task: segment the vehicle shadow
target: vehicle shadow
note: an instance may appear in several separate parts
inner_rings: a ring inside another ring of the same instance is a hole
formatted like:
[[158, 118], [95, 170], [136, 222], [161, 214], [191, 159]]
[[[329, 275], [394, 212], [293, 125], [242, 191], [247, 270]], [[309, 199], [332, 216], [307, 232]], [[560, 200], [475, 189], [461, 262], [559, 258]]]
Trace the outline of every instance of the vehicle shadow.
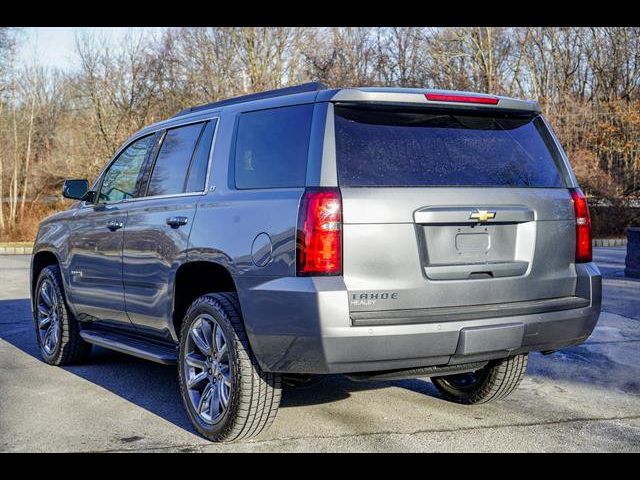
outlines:
[[285, 387], [281, 403], [281, 407], [295, 407], [330, 403], [347, 398], [353, 393], [361, 391], [369, 391], [393, 387], [397, 387], [433, 397], [441, 397], [431, 382], [426, 379], [410, 378], [399, 380], [377, 381], [354, 381], [343, 375], [322, 375], [319, 382], [310, 387], [290, 388]]
[[[196, 433], [183, 407], [178, 384], [176, 367], [157, 364], [94, 346], [91, 356], [84, 364], [64, 367], [66, 371], [95, 384], [191, 433]], [[595, 349], [589, 343], [561, 351], [550, 357], [535, 353], [530, 356], [528, 375], [553, 380], [570, 379], [602, 388], [616, 389], [629, 393], [636, 394], [640, 392], [640, 383], [634, 374], [629, 374], [629, 368], [614, 361], [616, 355], [609, 355], [594, 341]], [[285, 387], [281, 404], [282, 408], [327, 404], [348, 398], [355, 392], [397, 387], [434, 398], [442, 398], [432, 383], [427, 379], [411, 378], [389, 381], [353, 381], [342, 375], [327, 375], [319, 382], [308, 387], [298, 388]], [[28, 299], [0, 300], [0, 338], [33, 357], [41, 361], [35, 338]], [[556, 354], [561, 361], [553, 359]], [[612, 344], [611, 348], [620, 348]]]
[[[183, 407], [179, 389], [176, 367], [158, 364], [94, 346], [90, 357], [84, 364], [64, 367], [66, 371], [95, 384], [189, 432], [196, 433]], [[308, 387], [296, 388], [284, 386], [281, 408], [315, 405], [329, 403], [348, 398], [353, 392], [386, 388], [394, 386], [427, 395], [438, 396], [437, 391], [429, 381], [417, 379], [409, 379], [394, 381], [359, 382], [353, 381], [342, 375], [326, 375], [320, 382]], [[41, 361], [31, 321], [31, 313], [28, 299], [0, 300], [0, 338], [40, 361]]]

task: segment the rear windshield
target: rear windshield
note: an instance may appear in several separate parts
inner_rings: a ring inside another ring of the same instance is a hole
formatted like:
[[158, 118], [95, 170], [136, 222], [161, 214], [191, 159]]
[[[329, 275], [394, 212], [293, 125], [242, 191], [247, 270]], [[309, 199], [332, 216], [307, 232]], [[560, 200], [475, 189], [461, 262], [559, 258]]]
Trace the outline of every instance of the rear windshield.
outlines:
[[561, 157], [541, 118], [537, 115], [462, 113], [391, 109], [382, 107], [345, 106], [335, 105], [335, 121], [336, 151], [340, 186], [374, 186], [447, 186], [538, 187], [554, 188], [565, 187], [559, 168]]

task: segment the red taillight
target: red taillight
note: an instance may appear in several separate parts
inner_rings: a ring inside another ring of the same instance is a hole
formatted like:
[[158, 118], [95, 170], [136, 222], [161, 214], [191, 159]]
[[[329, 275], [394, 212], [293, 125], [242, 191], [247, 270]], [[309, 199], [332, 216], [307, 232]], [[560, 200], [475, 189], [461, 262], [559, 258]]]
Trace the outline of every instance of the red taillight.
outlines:
[[306, 190], [301, 200], [298, 218], [297, 245], [297, 274], [301, 276], [316, 275], [340, 275], [342, 270], [342, 211], [341, 196], [338, 188], [311, 188]]
[[464, 95], [444, 94], [430, 93], [426, 93], [425, 96], [430, 101], [452, 102], [465, 103], [486, 104], [495, 105], [499, 103], [499, 99], [495, 97], [475, 96]]
[[575, 261], [579, 263], [592, 261], [592, 250], [591, 223], [587, 201], [586, 197], [580, 189], [570, 189], [570, 193], [573, 201], [576, 220], [576, 256]]

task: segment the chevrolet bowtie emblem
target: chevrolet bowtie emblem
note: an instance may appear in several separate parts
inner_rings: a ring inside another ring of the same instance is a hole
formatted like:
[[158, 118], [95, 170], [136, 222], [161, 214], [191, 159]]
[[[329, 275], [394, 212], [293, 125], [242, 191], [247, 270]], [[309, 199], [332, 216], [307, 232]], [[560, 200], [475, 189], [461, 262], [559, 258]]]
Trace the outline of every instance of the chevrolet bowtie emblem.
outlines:
[[473, 220], [477, 220], [479, 222], [485, 222], [496, 217], [496, 212], [494, 211], [480, 210], [476, 210], [471, 213], [471, 214], [469, 218]]

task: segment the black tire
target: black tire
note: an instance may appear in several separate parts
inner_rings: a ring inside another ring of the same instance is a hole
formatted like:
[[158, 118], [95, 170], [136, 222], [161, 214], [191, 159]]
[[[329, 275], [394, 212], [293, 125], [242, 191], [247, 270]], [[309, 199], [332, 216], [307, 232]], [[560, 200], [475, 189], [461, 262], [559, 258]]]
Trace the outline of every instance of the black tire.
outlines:
[[[181, 327], [178, 369], [181, 395], [188, 414], [193, 424], [201, 435], [212, 441], [221, 442], [230, 442], [256, 436], [271, 425], [276, 416], [281, 397], [281, 375], [262, 371], [250, 347], [244, 327], [237, 293], [211, 293], [196, 299], [191, 305], [186, 313]], [[202, 419], [194, 406], [187, 386], [185, 360], [187, 353], [187, 345], [192, 326], [203, 314], [213, 317], [224, 333], [228, 353], [229, 369], [232, 373], [228, 405], [218, 421], [211, 424]]]
[[491, 362], [480, 370], [474, 372], [431, 378], [432, 382], [447, 399], [462, 404], [479, 404], [502, 399], [512, 393], [519, 385], [525, 374], [528, 361], [528, 354], [523, 354], [501, 360]]
[[[61, 366], [81, 363], [89, 354], [91, 346], [80, 337], [78, 322], [67, 307], [60, 270], [57, 265], [51, 265], [42, 269], [39, 275], [34, 292], [34, 305], [33, 312], [36, 337], [41, 356], [45, 362], [52, 365]], [[51, 287], [51, 291], [46, 290], [55, 297], [55, 305], [51, 307], [50, 311], [55, 313], [56, 323], [59, 327], [57, 340], [52, 348], [43, 344], [46, 334], [46, 328], [40, 328], [40, 319], [45, 316], [40, 314], [39, 307], [41, 299], [41, 290], [45, 284]]]

